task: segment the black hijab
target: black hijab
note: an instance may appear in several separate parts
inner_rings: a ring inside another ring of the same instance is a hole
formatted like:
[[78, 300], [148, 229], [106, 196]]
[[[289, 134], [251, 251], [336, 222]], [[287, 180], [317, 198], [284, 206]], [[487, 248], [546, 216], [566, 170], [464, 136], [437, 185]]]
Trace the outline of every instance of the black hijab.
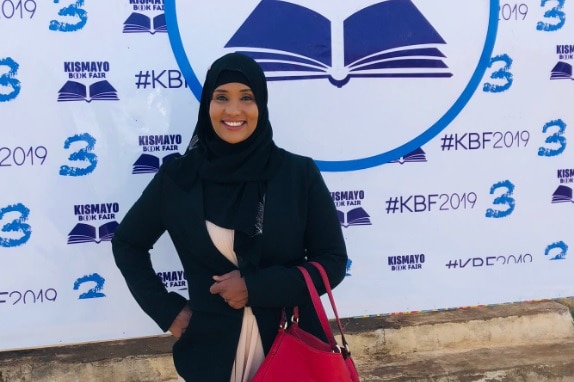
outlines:
[[[275, 145], [272, 139], [273, 134], [268, 115], [267, 103], [268, 99], [267, 85], [264, 73], [258, 64], [251, 58], [237, 53], [230, 53], [216, 60], [208, 71], [202, 92], [197, 123], [189, 150], [193, 155], [198, 178], [202, 180], [204, 201], [204, 213], [206, 219], [222, 227], [235, 230], [235, 238], [234, 247], [242, 272], [257, 266], [261, 253], [258, 240], [263, 231], [263, 215], [267, 181], [273, 177], [280, 163], [280, 151]], [[209, 114], [209, 109], [214, 89], [226, 81], [221, 78], [243, 78], [253, 92], [258, 110], [257, 126], [252, 135], [242, 142], [230, 144], [218, 137], [213, 128]]]

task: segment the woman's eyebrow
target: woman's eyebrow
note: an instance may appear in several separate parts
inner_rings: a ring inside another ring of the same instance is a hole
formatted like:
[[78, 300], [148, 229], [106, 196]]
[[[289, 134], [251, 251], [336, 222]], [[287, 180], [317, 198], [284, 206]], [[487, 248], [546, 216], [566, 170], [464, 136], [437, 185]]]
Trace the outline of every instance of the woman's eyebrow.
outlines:
[[[244, 93], [253, 93], [252, 89], [250, 88], [243, 88], [245, 89], [240, 89], [239, 92]], [[229, 93], [229, 90], [223, 89], [216, 89], [215, 88], [214, 93]]]

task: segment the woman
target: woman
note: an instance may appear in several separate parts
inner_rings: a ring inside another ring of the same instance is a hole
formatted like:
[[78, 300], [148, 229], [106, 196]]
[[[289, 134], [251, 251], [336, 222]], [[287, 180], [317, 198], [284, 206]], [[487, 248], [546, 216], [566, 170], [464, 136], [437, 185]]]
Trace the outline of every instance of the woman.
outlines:
[[[313, 266], [305, 265], [310, 259], [322, 263], [333, 287], [341, 282], [345, 274], [347, 254], [335, 207], [319, 171], [311, 159], [293, 154], [274, 145], [267, 107], [267, 86], [264, 73], [256, 62], [247, 56], [233, 53], [217, 59], [208, 71], [203, 89], [197, 122], [190, 147], [184, 156], [165, 163], [121, 222], [112, 241], [114, 256], [132, 294], [143, 310], [165, 331], [169, 330], [178, 339], [173, 348], [174, 363], [179, 374], [187, 381], [229, 382], [250, 380], [263, 360], [277, 332], [282, 307], [300, 306], [302, 328], [318, 336], [323, 336], [298, 265], [303, 265], [309, 270], [320, 293], [324, 292], [320, 276]], [[168, 293], [152, 268], [149, 251], [165, 230], [169, 233], [183, 266], [188, 284], [189, 300], [176, 293]]]

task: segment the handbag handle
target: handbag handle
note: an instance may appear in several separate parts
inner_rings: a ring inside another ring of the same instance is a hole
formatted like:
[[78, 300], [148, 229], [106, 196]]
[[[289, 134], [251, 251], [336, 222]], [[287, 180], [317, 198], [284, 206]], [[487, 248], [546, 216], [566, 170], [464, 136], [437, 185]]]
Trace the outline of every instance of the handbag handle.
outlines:
[[326, 272], [319, 262], [309, 262], [317, 268], [320, 273], [325, 287], [327, 291], [332, 308], [335, 315], [336, 320], [341, 336], [341, 340], [344, 348], [350, 356], [350, 352], [348, 344], [345, 338], [343, 329], [338, 313], [332, 292], [329, 280], [327, 276]]
[[[323, 306], [318, 293], [312, 280], [308, 272], [304, 267], [298, 266], [298, 268], [303, 275], [313, 303], [314, 307], [319, 319], [324, 332], [332, 349], [337, 352], [342, 351], [336, 343], [334, 336], [332, 332]], [[345, 359], [350, 353], [345, 337], [342, 326], [338, 314], [332, 293], [330, 284], [326, 273], [323, 267], [318, 262], [310, 262], [320, 273], [326, 290], [328, 294], [331, 305], [336, 318], [344, 349], [344, 353]]]

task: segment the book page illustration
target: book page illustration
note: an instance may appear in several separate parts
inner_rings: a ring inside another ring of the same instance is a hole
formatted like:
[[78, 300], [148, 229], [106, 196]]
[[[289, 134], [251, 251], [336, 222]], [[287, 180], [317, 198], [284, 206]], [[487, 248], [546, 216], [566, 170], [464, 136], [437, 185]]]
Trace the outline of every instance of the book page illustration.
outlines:
[[[341, 88], [353, 77], [451, 77], [444, 55], [438, 47], [447, 43], [410, 0], [387, 0], [367, 7], [347, 17], [343, 22], [342, 28], [320, 14], [308, 8], [285, 1], [262, 1], [254, 10], [224, 47], [249, 55], [259, 62], [270, 80], [283, 80], [328, 78], [333, 85]], [[299, 41], [308, 41], [304, 45]]]

